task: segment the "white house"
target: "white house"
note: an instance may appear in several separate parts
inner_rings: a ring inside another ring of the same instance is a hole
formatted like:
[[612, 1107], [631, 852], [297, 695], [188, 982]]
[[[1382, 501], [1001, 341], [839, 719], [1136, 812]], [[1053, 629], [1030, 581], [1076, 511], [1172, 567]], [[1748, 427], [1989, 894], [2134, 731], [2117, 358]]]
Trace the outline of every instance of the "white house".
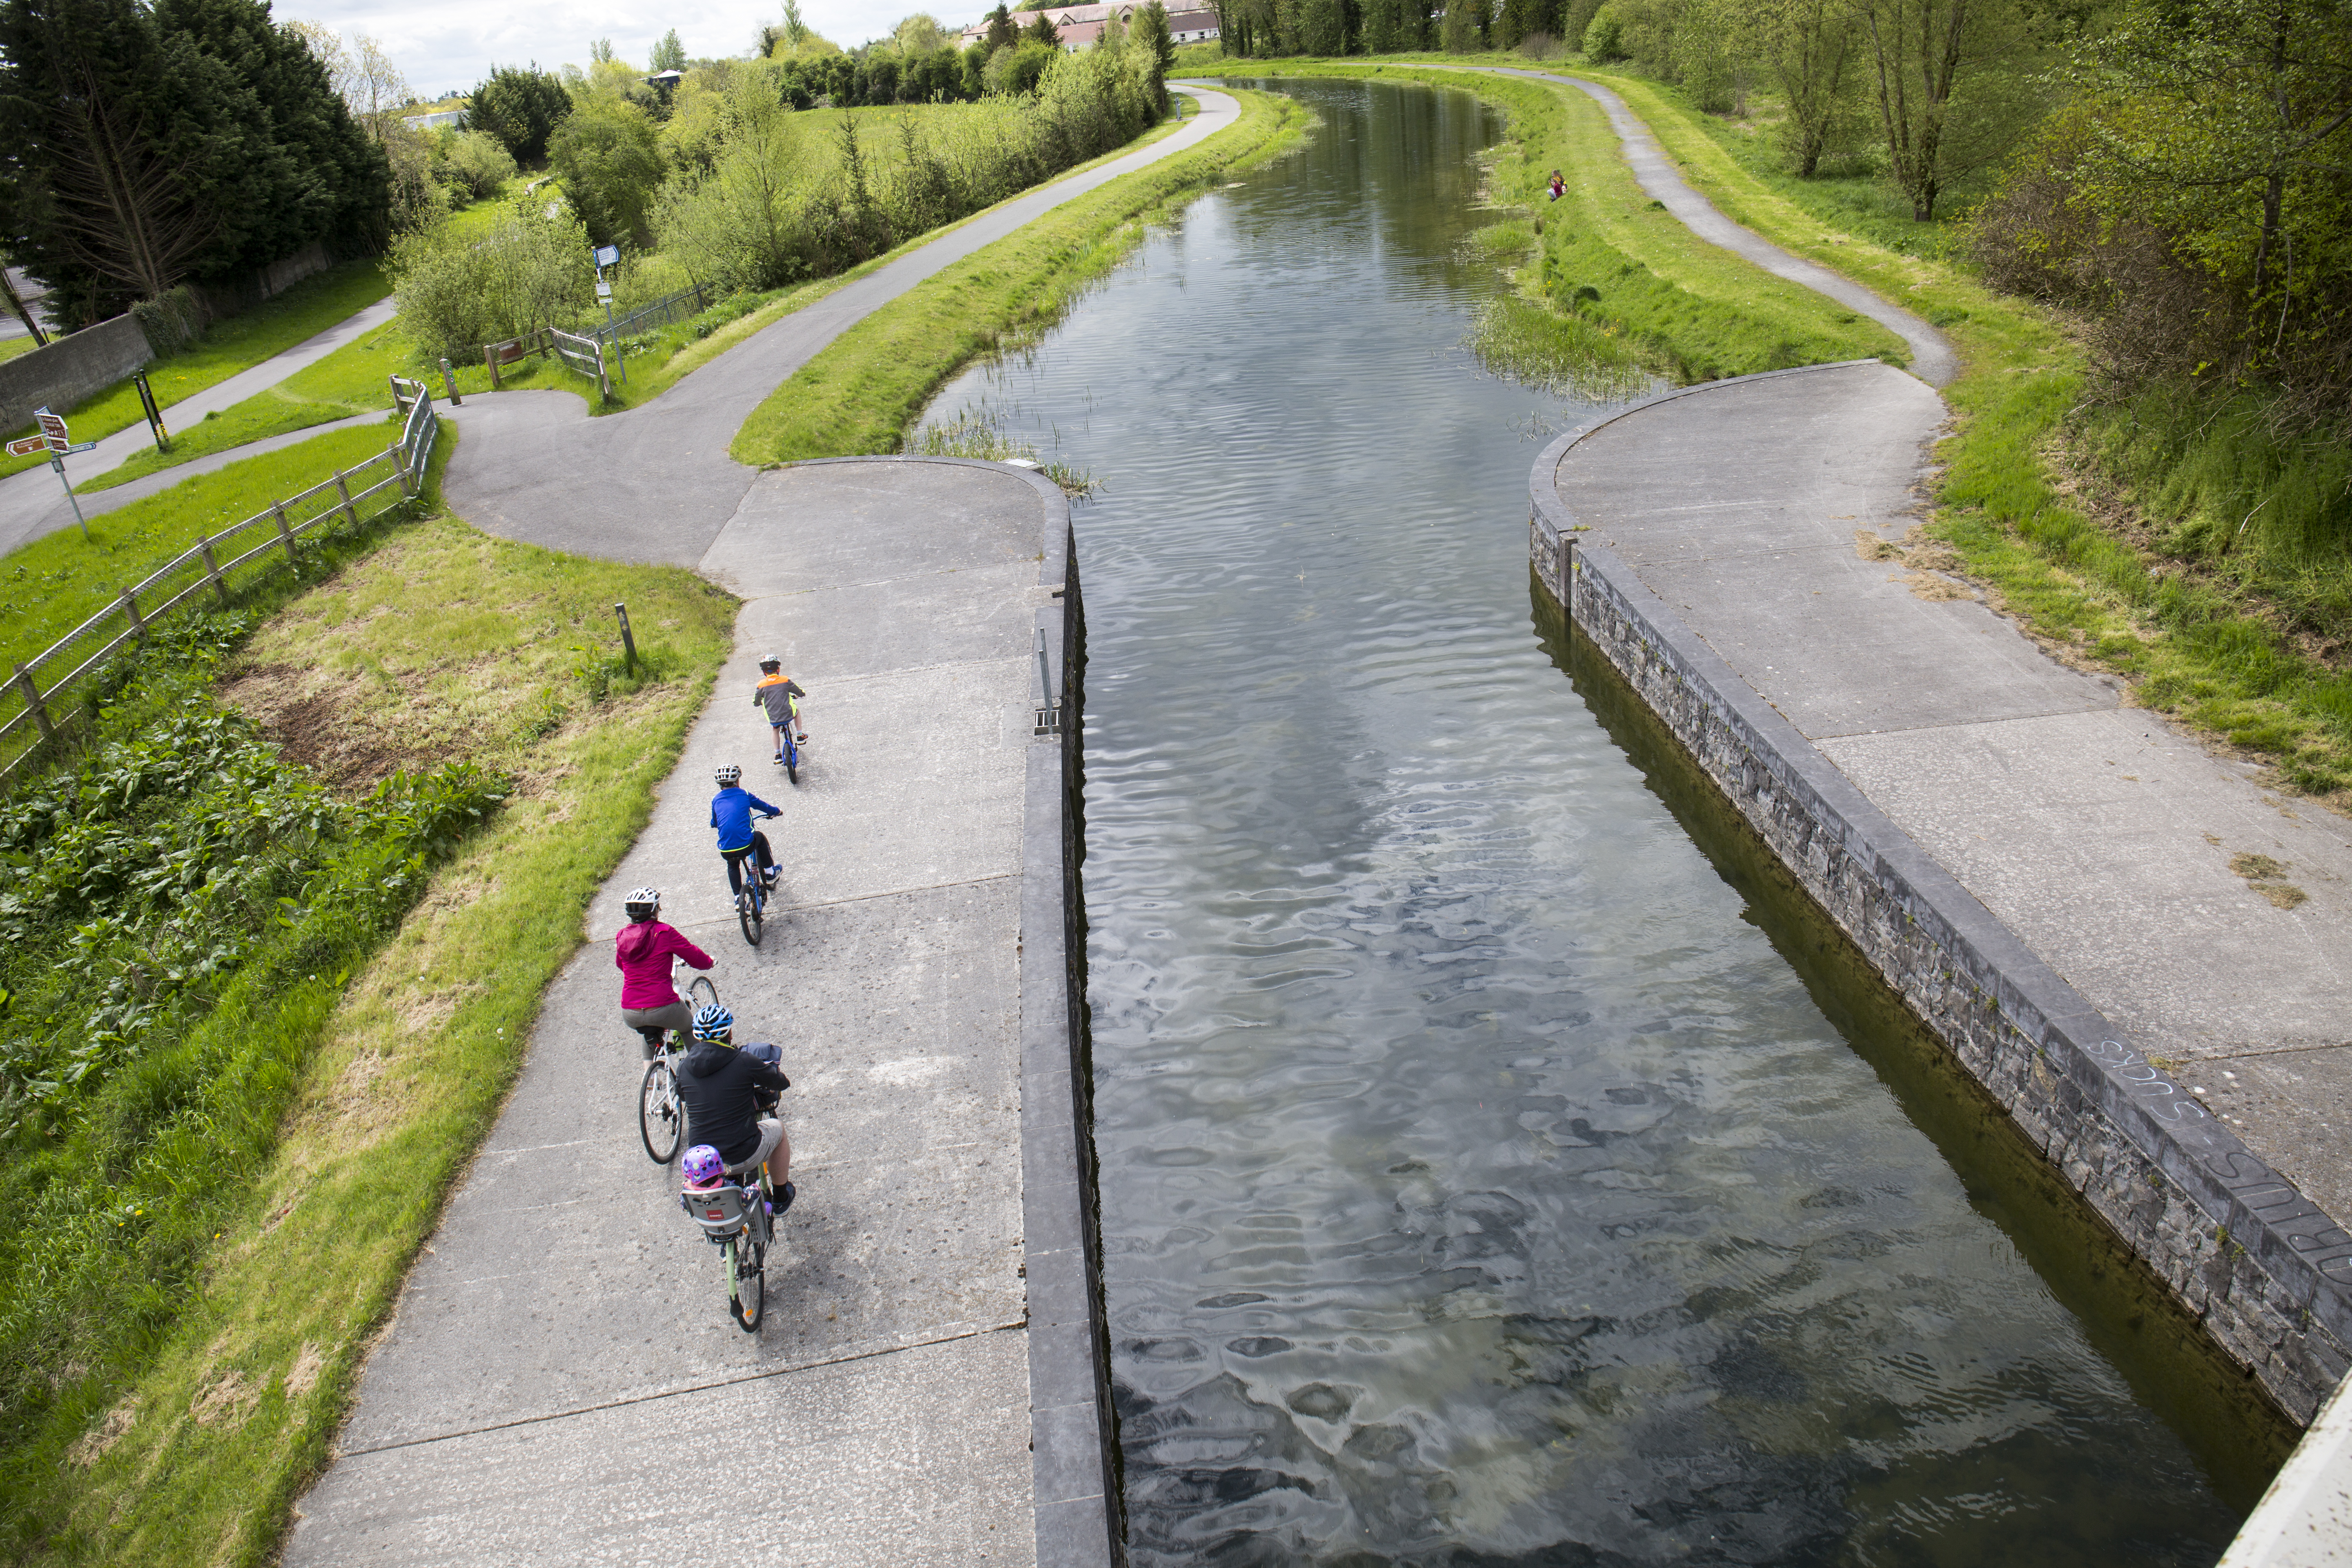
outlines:
[[[1132, 27], [1134, 16], [1142, 7], [1132, 0], [1119, 0], [1115, 4], [1095, 4], [1013, 12], [1012, 20], [1016, 28], [1027, 28], [1041, 13], [1050, 17], [1066, 53], [1092, 46], [1101, 34], [1108, 17], [1115, 14], [1123, 26]], [[1204, 7], [1170, 8], [1169, 18], [1172, 40], [1180, 45], [1213, 40], [1220, 36], [1216, 12]], [[959, 45], [965, 47], [985, 37], [989, 25], [985, 18], [961, 30]]]

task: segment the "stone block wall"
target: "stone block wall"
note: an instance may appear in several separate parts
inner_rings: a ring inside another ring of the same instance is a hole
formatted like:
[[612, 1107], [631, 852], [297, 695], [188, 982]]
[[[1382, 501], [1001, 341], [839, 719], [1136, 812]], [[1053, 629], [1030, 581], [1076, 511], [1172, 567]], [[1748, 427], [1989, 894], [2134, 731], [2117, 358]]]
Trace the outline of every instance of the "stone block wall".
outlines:
[[62, 338], [0, 364], [0, 432], [13, 432], [31, 424], [35, 409], [45, 405], [61, 412], [118, 383], [153, 359], [149, 342], [135, 318], [126, 314]]
[[2307, 1424], [2352, 1364], [2352, 1237], [2254, 1155], [1909, 839], [1608, 550], [1581, 543], [1549, 480], [1573, 434], [1537, 465], [1529, 561], [1537, 577], [1841, 930], [2104, 1220], [2295, 1421]]

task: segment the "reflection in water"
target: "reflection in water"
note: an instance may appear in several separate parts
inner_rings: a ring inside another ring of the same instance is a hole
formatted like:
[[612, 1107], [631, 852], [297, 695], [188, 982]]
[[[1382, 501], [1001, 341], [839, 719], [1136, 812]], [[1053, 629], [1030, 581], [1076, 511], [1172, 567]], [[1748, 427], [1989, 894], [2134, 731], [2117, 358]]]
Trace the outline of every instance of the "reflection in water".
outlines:
[[1327, 121], [1303, 153], [1190, 209], [1022, 363], [966, 376], [939, 406], [991, 397], [1021, 437], [1104, 478], [1078, 528], [1088, 619], [1086, 900], [1108, 1295], [1132, 1545], [1139, 1563], [2203, 1563], [2218, 1555], [2235, 1517], [1834, 1027], [1549, 658], [1528, 617], [1524, 558], [1530, 432], [1575, 424], [1586, 409], [1480, 373], [1460, 345], [1496, 275], [1462, 253], [1492, 121], [1469, 98], [1390, 85], [1293, 84]]

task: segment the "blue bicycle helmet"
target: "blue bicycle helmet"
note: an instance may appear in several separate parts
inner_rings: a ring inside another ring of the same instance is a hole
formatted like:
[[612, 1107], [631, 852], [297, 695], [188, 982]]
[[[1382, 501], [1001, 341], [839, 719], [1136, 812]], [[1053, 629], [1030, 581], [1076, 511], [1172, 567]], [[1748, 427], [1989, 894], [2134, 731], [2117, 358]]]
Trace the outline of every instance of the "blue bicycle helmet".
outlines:
[[706, 1188], [719, 1184], [725, 1175], [724, 1162], [718, 1150], [709, 1145], [696, 1145], [686, 1152], [681, 1163], [681, 1173], [687, 1185], [697, 1188]]
[[721, 1004], [712, 1003], [704, 1005], [695, 1013], [692, 1022], [693, 1036], [697, 1040], [721, 1041], [731, 1030], [734, 1020], [731, 1012]]

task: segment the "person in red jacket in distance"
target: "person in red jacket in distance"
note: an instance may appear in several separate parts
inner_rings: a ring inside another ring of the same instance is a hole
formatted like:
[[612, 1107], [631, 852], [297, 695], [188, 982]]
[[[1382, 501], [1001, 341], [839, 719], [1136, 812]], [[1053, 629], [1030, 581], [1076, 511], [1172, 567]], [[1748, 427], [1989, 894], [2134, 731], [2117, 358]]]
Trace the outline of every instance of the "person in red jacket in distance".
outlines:
[[702, 972], [712, 968], [715, 961], [672, 927], [659, 921], [659, 891], [649, 887], [634, 889], [624, 902], [629, 923], [615, 935], [615, 963], [625, 975], [620, 1005], [625, 1025], [641, 1034], [647, 1060], [656, 1052], [663, 1030], [676, 1029], [682, 1037], [692, 1033], [691, 1010], [678, 995], [672, 982], [672, 957], [682, 957], [690, 967]]

